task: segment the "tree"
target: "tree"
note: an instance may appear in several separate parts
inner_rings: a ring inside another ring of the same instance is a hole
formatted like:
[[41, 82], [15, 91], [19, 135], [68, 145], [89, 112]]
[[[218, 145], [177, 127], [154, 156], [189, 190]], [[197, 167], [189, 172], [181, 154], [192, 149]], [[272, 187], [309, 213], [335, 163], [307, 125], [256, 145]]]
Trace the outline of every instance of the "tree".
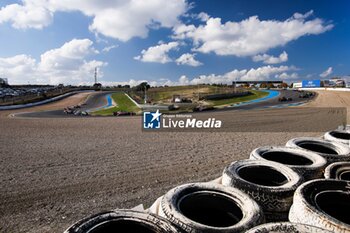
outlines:
[[272, 83], [268, 83], [267, 87], [270, 88], [275, 88], [274, 84]]
[[267, 88], [267, 84], [265, 83], [261, 83], [260, 86], [260, 88]]
[[281, 85], [282, 88], [288, 88], [288, 84], [283, 82]]
[[147, 82], [144, 82], [140, 83], [140, 84], [136, 86], [136, 90], [139, 91], [144, 91], [149, 89], [150, 87], [150, 86]]
[[94, 89], [97, 90], [101, 89], [102, 88], [102, 84], [100, 83], [95, 83], [93, 86]]

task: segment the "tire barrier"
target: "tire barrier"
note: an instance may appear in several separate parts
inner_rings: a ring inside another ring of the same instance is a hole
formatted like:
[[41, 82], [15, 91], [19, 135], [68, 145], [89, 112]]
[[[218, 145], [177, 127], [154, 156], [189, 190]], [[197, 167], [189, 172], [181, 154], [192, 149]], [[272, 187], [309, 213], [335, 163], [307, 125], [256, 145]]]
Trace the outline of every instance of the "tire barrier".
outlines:
[[341, 180], [350, 181], [350, 162], [338, 162], [330, 164], [325, 170], [324, 175], [324, 177], [327, 179], [334, 179]]
[[[250, 233], [281, 232], [325, 233], [333, 232], [350, 233], [350, 158], [350, 148], [342, 141], [350, 131], [350, 128], [345, 130], [336, 130], [326, 133], [324, 137], [329, 140], [307, 137], [294, 138], [287, 142], [286, 146], [273, 147], [269, 146], [260, 147], [252, 151], [249, 160], [242, 160], [234, 162], [224, 169], [222, 176], [209, 182], [186, 184], [176, 187], [157, 199], [148, 210], [139, 209], [127, 210], [115, 210], [94, 215], [79, 221], [66, 230], [65, 233], [135, 232], [156, 233], [169, 232], [211, 233], [220, 232], [246, 232]], [[321, 177], [324, 168], [324, 179], [316, 179]], [[329, 137], [340, 138], [336, 140]], [[266, 220], [271, 223], [264, 224]], [[283, 222], [288, 220], [292, 222]]]
[[326, 229], [333, 232], [350, 233], [350, 217], [349, 213], [350, 205], [350, 182], [335, 180], [330, 180], [320, 179], [306, 182], [297, 189], [295, 193], [292, 206], [289, 215], [289, 219], [291, 222], [298, 223], [307, 224]]
[[318, 179], [323, 177], [323, 171], [325, 167], [327, 162], [324, 158], [317, 154], [309, 151], [303, 150], [297, 148], [283, 147], [274, 147], [266, 146], [264, 147], [260, 147], [253, 150], [250, 155], [250, 159], [257, 160], [261, 160], [272, 161], [280, 163], [285, 165], [291, 168], [300, 174], [304, 180]]
[[150, 207], [147, 212], [154, 214], [159, 215], [159, 208], [161, 201], [163, 197], [164, 196], [160, 196], [160, 197], [156, 199], [156, 200]]
[[330, 233], [332, 232], [321, 228], [303, 224], [299, 224], [287, 222], [280, 222], [278, 223], [269, 223], [257, 226], [247, 231], [246, 233], [272, 233], [270, 232], [277, 233]]
[[310, 137], [299, 137], [301, 138], [296, 138], [289, 140], [286, 144], [287, 147], [295, 147], [315, 152], [322, 156], [323, 157], [327, 160], [327, 165], [334, 162], [345, 161], [350, 161], [350, 148], [345, 145], [341, 143], [328, 141], [323, 139]]
[[167, 192], [161, 202], [159, 214], [186, 232], [196, 233], [235, 232], [243, 232], [248, 229], [264, 222], [264, 217], [261, 209], [255, 201], [246, 194], [236, 189], [217, 184], [205, 183], [193, 183], [179, 186]]
[[348, 130], [333, 130], [335, 131], [330, 131], [325, 133], [324, 137], [325, 139], [330, 141], [339, 142], [347, 145], [350, 146], [350, 131]]
[[282, 164], [270, 161], [256, 160], [240, 160], [233, 163], [224, 169], [222, 181], [223, 185], [233, 187], [239, 189], [248, 194], [262, 207], [267, 221], [286, 221], [288, 218], [288, 214], [292, 201], [294, 192], [298, 186], [302, 183], [302, 179], [299, 174], [294, 171], [290, 168]]
[[66, 230], [64, 233], [103, 233], [122, 232], [126, 232], [161, 233], [180, 233], [180, 231], [168, 221], [158, 216], [148, 213], [130, 210], [115, 210], [94, 215], [79, 221]]

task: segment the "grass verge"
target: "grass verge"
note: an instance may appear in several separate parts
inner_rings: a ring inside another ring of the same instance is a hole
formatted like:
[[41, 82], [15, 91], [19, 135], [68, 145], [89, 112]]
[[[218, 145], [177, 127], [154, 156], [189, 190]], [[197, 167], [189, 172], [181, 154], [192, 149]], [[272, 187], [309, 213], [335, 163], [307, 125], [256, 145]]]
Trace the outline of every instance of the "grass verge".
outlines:
[[241, 102], [244, 102], [260, 98], [262, 98], [268, 95], [270, 93], [262, 91], [250, 90], [251, 94], [247, 96], [230, 98], [228, 99], [215, 100], [209, 101], [207, 102], [214, 106], [223, 106], [230, 105]]
[[94, 115], [100, 115], [104, 116], [113, 115], [113, 112], [121, 111], [130, 112], [134, 112], [136, 113], [140, 111], [140, 110], [123, 92], [120, 92], [112, 94], [112, 98], [117, 105], [117, 106], [110, 108], [96, 111], [91, 114]]

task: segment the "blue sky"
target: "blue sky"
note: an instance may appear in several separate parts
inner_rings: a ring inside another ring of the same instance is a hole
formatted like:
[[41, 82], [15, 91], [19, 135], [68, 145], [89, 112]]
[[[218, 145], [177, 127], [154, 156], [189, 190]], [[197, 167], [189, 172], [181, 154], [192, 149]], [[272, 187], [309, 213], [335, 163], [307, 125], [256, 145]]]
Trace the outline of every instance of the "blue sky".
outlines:
[[206, 0], [196, 1], [174, 0], [131, 0], [30, 0], [16, 1], [2, 0], [0, 4], [0, 77], [8, 78], [10, 83], [89, 84], [93, 83], [93, 71], [96, 66], [99, 70], [99, 80], [107, 85], [124, 84], [134, 85], [145, 80], [154, 85], [170, 85], [204, 83], [230, 83], [234, 80], [269, 80], [282, 79], [292, 83], [304, 79], [324, 79], [336, 76], [349, 75], [350, 47], [350, 18], [348, 13], [350, 2], [345, 0], [333, 1], [322, 0], [294, 1], [277, 0], [273, 1], [240, 1], [224, 0], [216, 1]]

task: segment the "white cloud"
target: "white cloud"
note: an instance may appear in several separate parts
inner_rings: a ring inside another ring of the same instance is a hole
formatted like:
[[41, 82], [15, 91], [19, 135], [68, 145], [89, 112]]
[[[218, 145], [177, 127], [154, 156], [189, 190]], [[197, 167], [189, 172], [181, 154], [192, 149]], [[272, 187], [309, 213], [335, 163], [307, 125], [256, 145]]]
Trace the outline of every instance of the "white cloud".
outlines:
[[85, 39], [77, 40], [79, 39], [74, 39], [64, 44], [61, 48], [59, 48], [50, 50], [41, 55], [41, 60], [39, 66], [41, 70], [48, 71], [54, 69], [59, 69], [64, 68], [65, 70], [70, 69], [75, 69], [77, 66], [77, 64], [80, 64], [82, 59], [89, 55], [98, 53], [98, 51], [92, 47], [93, 42], [89, 39]]
[[265, 64], [275, 64], [282, 63], [288, 61], [288, 55], [285, 51], [282, 53], [277, 57], [275, 57], [271, 55], [266, 54], [260, 55], [256, 55], [252, 57], [253, 61], [256, 62], [262, 61]]
[[185, 53], [186, 54], [182, 54], [177, 60], [176, 58], [176, 63], [179, 65], [186, 65], [195, 67], [203, 65], [204, 64], [196, 60], [195, 59], [195, 54]]
[[21, 55], [17, 55], [12, 57], [4, 58], [0, 58], [0, 73], [4, 77], [9, 79], [10, 84], [13, 83], [14, 79], [13, 78], [24, 80], [23, 81], [24, 84], [27, 84], [27, 80], [29, 81], [34, 79], [36, 68], [36, 60], [29, 56], [22, 54]]
[[321, 19], [317, 18], [312, 19], [308, 19], [313, 12], [309, 12], [303, 15], [298, 13], [284, 21], [272, 20], [260, 20], [256, 15], [239, 22], [235, 22], [229, 21], [223, 24], [220, 18], [209, 18], [204, 25], [195, 26], [193, 25], [179, 25], [174, 28], [174, 34], [173, 38], [182, 39], [192, 39], [195, 47], [194, 51], [205, 53], [209, 53], [213, 52], [219, 55], [252, 56], [261, 53], [263, 53], [272, 48], [284, 45], [303, 36], [310, 35], [317, 35], [332, 29], [334, 25], [326, 23]]
[[[88, 60], [89, 56], [97, 53], [97, 50], [93, 48], [93, 42], [88, 39], [73, 39], [59, 48], [53, 49], [43, 53], [40, 57], [40, 61], [36, 61], [36, 60], [27, 55], [21, 55], [5, 58], [0, 58], [0, 72], [4, 77], [8, 78], [10, 84], [27, 84], [28, 82], [34, 84], [55, 84], [62, 83], [77, 84], [85, 82], [93, 78], [93, 75], [95, 67], [102, 67], [108, 64], [104, 62], [95, 60]], [[99, 76], [103, 76], [102, 72]]]
[[0, 9], [0, 23], [9, 22], [16, 28], [31, 28], [40, 29], [49, 25], [53, 18], [54, 13], [59, 11], [66, 12], [79, 11], [92, 18], [92, 22], [89, 28], [92, 32], [99, 33], [122, 41], [126, 41], [134, 37], [139, 37], [143, 38], [147, 37], [149, 29], [161, 27], [170, 28], [179, 23], [178, 18], [187, 11], [189, 6], [185, 0], [174, 0], [168, 1], [165, 5], [163, 0], [153, 0], [151, 1], [137, 0], [130, 1], [126, 0], [88, 0], [90, 1], [82, 0], [22, 0], [22, 4], [10, 4]]
[[14, 28], [21, 29], [33, 28], [37, 29], [41, 29], [47, 26], [52, 22], [53, 14], [52, 12], [39, 3], [40, 4], [35, 4], [34, 1], [24, 1], [23, 5], [13, 4], [2, 7], [0, 11], [0, 24], [6, 22], [10, 22]]
[[289, 74], [286, 72], [298, 70], [293, 66], [281, 66], [277, 67], [268, 65], [257, 68], [245, 69], [239, 70], [235, 69], [231, 71], [221, 75], [213, 74], [205, 75], [201, 75], [195, 78], [190, 79], [185, 75], [180, 76], [179, 80], [172, 80], [164, 78], [156, 80], [138, 80], [130, 79], [129, 81], [119, 82], [101, 82], [105, 85], [129, 85], [134, 86], [142, 82], [148, 82], [152, 86], [162, 86], [166, 85], [170, 86], [179, 85], [185, 85], [208, 84], [221, 84], [232, 84], [233, 81], [256, 81], [279, 80], [281, 79], [286, 80], [290, 80], [297, 79], [298, 75], [296, 72]]
[[204, 22], [206, 22], [210, 17], [207, 13], [203, 12], [202, 12], [198, 14], [197, 17], [199, 19]]
[[179, 84], [182, 85], [188, 85], [189, 83], [189, 79], [184, 75], [182, 75], [179, 79]]
[[151, 47], [150, 47], [146, 50], [142, 50], [140, 55], [133, 58], [144, 62], [155, 62], [164, 64], [172, 61], [172, 59], [168, 56], [168, 52], [171, 50], [175, 49], [179, 46], [179, 42], [170, 42], [167, 44], [161, 44]]
[[320, 74], [320, 77], [324, 78], [332, 74], [333, 73], [333, 69], [334, 68], [330, 67], [329, 68]]
[[[198, 77], [191, 80], [190, 83], [194, 84], [203, 83], [217, 83], [230, 84], [234, 81], [267, 81], [272, 80], [281, 79], [280, 75], [285, 76], [282, 74], [291, 71], [297, 70], [297, 68], [293, 66], [281, 66], [277, 67], [268, 65], [269, 66], [264, 66], [257, 68], [252, 68], [248, 70], [247, 69], [239, 70], [235, 69], [229, 72], [222, 75], [217, 75], [213, 74], [209, 75], [201, 75]], [[291, 75], [291, 77], [295, 77], [296, 73]]]
[[285, 72], [281, 73], [283, 74], [276, 75], [276, 78], [284, 80], [292, 80], [299, 79], [299, 75], [296, 72], [289, 74]]
[[276, 75], [281, 74], [288, 71], [296, 70], [296, 68], [292, 66], [282, 66], [276, 67], [268, 65], [269, 66], [264, 66], [257, 68], [252, 68], [248, 70], [247, 69], [239, 70], [236, 69], [222, 75], [217, 75], [213, 74], [209, 75], [202, 75], [197, 78], [195, 78], [190, 81], [192, 84], [205, 83], [218, 83], [229, 84], [235, 81], [259, 81], [276, 80]]
[[101, 51], [106, 53], [115, 48], [117, 48], [117, 46], [116, 45], [113, 45], [105, 47], [102, 49], [103, 50]]

